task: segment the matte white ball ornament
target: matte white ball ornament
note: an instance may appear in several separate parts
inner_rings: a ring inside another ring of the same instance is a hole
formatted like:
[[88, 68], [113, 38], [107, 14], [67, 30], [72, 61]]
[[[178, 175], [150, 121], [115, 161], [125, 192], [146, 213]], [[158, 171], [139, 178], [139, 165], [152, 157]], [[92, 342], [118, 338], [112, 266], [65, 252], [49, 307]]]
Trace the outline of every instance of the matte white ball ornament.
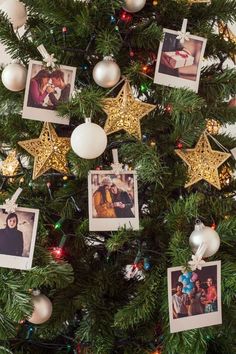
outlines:
[[13, 27], [15, 29], [22, 27], [26, 22], [27, 18], [27, 14], [25, 5], [21, 2], [17, 0], [6, 0], [1, 4], [0, 8], [7, 16]]
[[20, 91], [24, 89], [25, 87], [26, 82], [27, 72], [26, 68], [22, 65], [17, 63], [12, 63], [10, 64], [9, 64], [3, 69], [1, 77], [3, 85], [9, 90], [12, 91]]
[[196, 253], [199, 247], [202, 243], [205, 243], [206, 247], [206, 249], [203, 255], [203, 258], [209, 257], [215, 254], [218, 250], [220, 246], [220, 238], [218, 234], [215, 230], [210, 227], [206, 226], [199, 220], [197, 220], [194, 230], [191, 234], [189, 239], [189, 243], [192, 250], [194, 254]]
[[98, 125], [94, 123], [91, 123], [91, 118], [86, 118], [85, 122], [74, 129], [71, 136], [71, 146], [74, 152], [80, 157], [86, 159], [93, 159], [99, 156], [103, 153], [106, 148], [107, 144], [107, 136], [104, 130]]
[[104, 88], [110, 88], [116, 85], [120, 79], [121, 73], [120, 69], [116, 62], [114, 61], [112, 57], [108, 56], [109, 57], [104, 57], [104, 59], [96, 64], [93, 70], [93, 78], [96, 83], [100, 86]]
[[52, 304], [50, 300], [45, 295], [41, 294], [39, 290], [36, 290], [32, 292], [32, 300], [34, 307], [33, 313], [32, 313], [31, 317], [27, 319], [30, 322], [34, 324], [42, 324], [49, 320], [51, 316], [52, 312]]
[[125, 0], [124, 2], [123, 9], [128, 12], [133, 13], [140, 11], [145, 5], [146, 4], [146, 0]]

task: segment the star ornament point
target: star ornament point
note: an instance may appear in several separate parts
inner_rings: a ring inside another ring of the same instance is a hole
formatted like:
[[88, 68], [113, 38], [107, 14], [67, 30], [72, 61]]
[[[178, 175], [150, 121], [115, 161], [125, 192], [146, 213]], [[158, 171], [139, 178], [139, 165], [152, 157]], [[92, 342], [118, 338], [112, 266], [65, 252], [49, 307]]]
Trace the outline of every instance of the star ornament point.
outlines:
[[156, 108], [156, 105], [145, 103], [137, 99], [133, 95], [132, 90], [128, 81], [126, 81], [118, 94], [115, 98], [107, 98], [103, 100], [103, 109], [108, 116], [105, 125], [104, 129], [107, 135], [123, 130], [141, 140], [141, 133], [140, 120], [146, 115]]
[[188, 181], [185, 185], [186, 188], [202, 180], [206, 181], [215, 187], [220, 190], [221, 186], [218, 172], [218, 168], [232, 155], [229, 153], [222, 152], [212, 149], [208, 139], [206, 133], [203, 133], [200, 137], [194, 149], [182, 149], [184, 150], [176, 149], [175, 151], [178, 156], [188, 165]]
[[53, 169], [60, 173], [64, 174], [68, 173], [68, 170], [66, 156], [70, 149], [70, 139], [65, 137], [58, 137], [53, 127], [49, 122], [45, 122], [42, 130], [40, 134], [39, 138], [22, 141], [18, 142], [18, 144], [34, 157], [33, 179], [37, 178], [47, 171]]

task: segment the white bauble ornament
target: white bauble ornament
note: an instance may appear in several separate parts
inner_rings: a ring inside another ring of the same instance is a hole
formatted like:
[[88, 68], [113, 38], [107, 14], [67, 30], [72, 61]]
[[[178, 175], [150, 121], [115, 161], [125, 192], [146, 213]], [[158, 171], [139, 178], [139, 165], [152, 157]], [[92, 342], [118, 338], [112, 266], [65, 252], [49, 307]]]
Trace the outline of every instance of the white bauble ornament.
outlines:
[[218, 251], [220, 244], [220, 238], [217, 232], [210, 227], [204, 225], [201, 221], [197, 221], [195, 225], [194, 231], [191, 234], [189, 239], [189, 243], [192, 250], [194, 254], [196, 253], [200, 245], [204, 244], [206, 245], [206, 249], [202, 257], [204, 258], [209, 257], [213, 255]]
[[0, 10], [4, 12], [7, 16], [13, 27], [15, 29], [22, 27], [26, 22], [27, 18], [27, 14], [25, 5], [21, 2], [17, 0], [5, 0], [0, 7]]
[[98, 124], [92, 123], [90, 118], [86, 118], [86, 122], [76, 127], [72, 133], [71, 138], [71, 146], [74, 152], [80, 157], [86, 159], [93, 159], [99, 156], [103, 153], [106, 148], [107, 144], [107, 136], [105, 132]]
[[24, 89], [25, 87], [26, 82], [27, 72], [26, 68], [22, 65], [17, 63], [12, 63], [10, 64], [9, 64], [3, 69], [1, 78], [4, 85], [8, 90], [13, 91], [20, 91]]
[[37, 290], [32, 292], [32, 300], [34, 307], [33, 313], [32, 313], [31, 317], [27, 319], [30, 322], [34, 324], [42, 324], [49, 320], [51, 316], [52, 312], [52, 304], [50, 300], [44, 295], [40, 293], [41, 292]]
[[140, 11], [145, 5], [146, 4], [146, 0], [125, 0], [124, 2], [123, 9], [128, 12], [133, 13]]
[[96, 64], [93, 70], [93, 78], [96, 83], [100, 86], [104, 88], [110, 88], [117, 84], [120, 78], [121, 74], [120, 69], [116, 62], [111, 58], [113, 57], [104, 57], [104, 59]]

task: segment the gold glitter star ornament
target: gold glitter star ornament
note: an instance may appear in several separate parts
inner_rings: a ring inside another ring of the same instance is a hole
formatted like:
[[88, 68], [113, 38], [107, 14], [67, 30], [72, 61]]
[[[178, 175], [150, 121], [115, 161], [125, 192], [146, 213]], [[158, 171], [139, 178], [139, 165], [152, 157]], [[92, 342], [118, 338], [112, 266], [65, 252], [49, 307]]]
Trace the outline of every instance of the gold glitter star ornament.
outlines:
[[17, 159], [17, 154], [16, 150], [11, 150], [13, 151], [10, 151], [6, 159], [3, 161], [1, 166], [0, 169], [4, 177], [5, 176], [15, 176], [20, 166], [20, 164], [18, 160]]
[[68, 169], [67, 164], [66, 155], [70, 149], [70, 138], [62, 137], [58, 137], [53, 127], [49, 122], [45, 122], [39, 138], [18, 142], [18, 144], [34, 157], [33, 179], [37, 178], [47, 171], [53, 169], [59, 172], [64, 174], [68, 173]]
[[206, 133], [203, 133], [199, 139], [194, 149], [182, 149], [184, 150], [176, 149], [175, 151], [178, 156], [188, 165], [188, 171], [189, 181], [185, 185], [186, 188], [196, 183], [201, 180], [205, 180], [206, 181], [218, 189], [221, 189], [221, 185], [218, 172], [218, 167], [222, 165], [231, 155], [230, 153], [221, 152], [216, 150], [212, 149], [207, 137]]
[[125, 131], [139, 139], [141, 139], [141, 133], [140, 122], [141, 118], [149, 113], [157, 107], [151, 104], [145, 103], [139, 100], [134, 98], [129, 82], [125, 80], [125, 83], [119, 93], [117, 97], [113, 98], [107, 98], [103, 100], [103, 109], [108, 116], [104, 129], [107, 135], [121, 130], [125, 130]]

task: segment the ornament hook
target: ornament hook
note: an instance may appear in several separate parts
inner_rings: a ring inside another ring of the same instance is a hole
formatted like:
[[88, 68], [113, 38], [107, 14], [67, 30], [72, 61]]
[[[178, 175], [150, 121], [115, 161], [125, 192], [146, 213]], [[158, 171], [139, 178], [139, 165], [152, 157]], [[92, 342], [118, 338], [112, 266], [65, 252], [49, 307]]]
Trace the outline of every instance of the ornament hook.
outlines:
[[7, 213], [15, 212], [17, 207], [19, 206], [16, 203], [17, 200], [23, 189], [19, 187], [13, 195], [12, 197], [5, 200], [5, 204], [3, 204], [3, 207]]
[[121, 163], [119, 163], [118, 156], [118, 150], [116, 149], [112, 149], [113, 161], [113, 163], [111, 165], [112, 169], [115, 174], [118, 174], [123, 171], [123, 164]]

